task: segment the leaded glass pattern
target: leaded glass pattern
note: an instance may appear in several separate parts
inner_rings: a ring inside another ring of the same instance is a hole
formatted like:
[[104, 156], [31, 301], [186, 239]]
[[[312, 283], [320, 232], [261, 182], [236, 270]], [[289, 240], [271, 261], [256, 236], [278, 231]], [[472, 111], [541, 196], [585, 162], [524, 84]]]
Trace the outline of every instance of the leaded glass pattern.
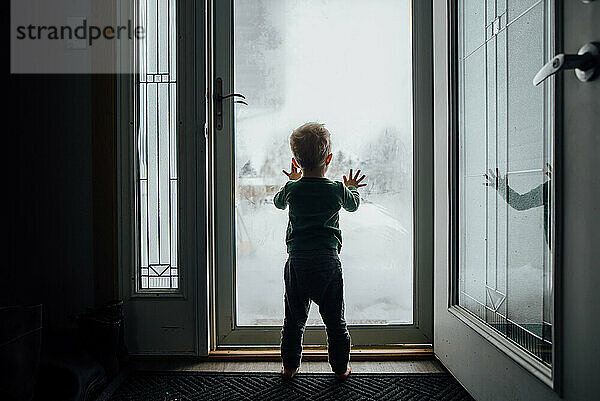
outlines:
[[532, 79], [547, 58], [549, 1], [541, 0], [464, 0], [459, 2], [458, 26], [459, 70], [459, 288], [458, 303], [500, 333], [548, 365], [552, 365], [552, 229], [552, 150], [547, 83], [538, 87], [533, 86]]
[[177, 191], [178, 187], [177, 160], [176, 100], [177, 96], [176, 65], [176, 0], [141, 0], [139, 4], [139, 24], [145, 28], [147, 38], [141, 42], [137, 50], [139, 78], [137, 83], [139, 99], [138, 117], [138, 158], [138, 205], [139, 287], [143, 290], [151, 290], [178, 289], [177, 230]]

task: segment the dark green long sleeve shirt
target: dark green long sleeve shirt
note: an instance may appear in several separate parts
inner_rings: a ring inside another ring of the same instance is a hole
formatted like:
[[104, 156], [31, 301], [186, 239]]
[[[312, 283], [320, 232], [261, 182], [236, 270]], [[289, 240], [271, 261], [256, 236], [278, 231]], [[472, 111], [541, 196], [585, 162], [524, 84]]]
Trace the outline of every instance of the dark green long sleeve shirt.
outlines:
[[320, 178], [314, 177], [303, 177], [296, 181], [288, 181], [274, 197], [274, 203], [277, 208], [284, 209], [289, 205], [289, 218], [286, 235], [287, 252], [295, 250], [306, 250], [334, 248], [340, 251], [342, 246], [342, 235], [339, 226], [339, 211], [342, 207], [346, 210], [352, 212], [358, 209], [360, 202], [360, 197], [356, 187], [346, 187], [342, 182], [330, 180], [324, 177]]

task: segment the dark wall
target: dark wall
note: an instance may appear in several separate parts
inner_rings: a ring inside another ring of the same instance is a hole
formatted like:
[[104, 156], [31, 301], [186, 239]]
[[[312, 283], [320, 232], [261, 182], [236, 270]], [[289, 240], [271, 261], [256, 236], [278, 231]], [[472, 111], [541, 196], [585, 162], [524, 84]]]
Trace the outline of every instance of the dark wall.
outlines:
[[69, 315], [82, 311], [85, 307], [94, 305], [94, 268], [92, 138], [92, 78], [88, 76], [44, 76], [10, 75], [11, 113], [3, 118], [12, 128], [6, 131], [4, 152], [7, 156], [4, 175], [11, 183], [4, 188], [4, 197], [10, 199], [9, 215], [10, 253], [7, 279], [4, 283], [0, 305], [43, 303], [44, 325], [50, 329], [70, 325]]

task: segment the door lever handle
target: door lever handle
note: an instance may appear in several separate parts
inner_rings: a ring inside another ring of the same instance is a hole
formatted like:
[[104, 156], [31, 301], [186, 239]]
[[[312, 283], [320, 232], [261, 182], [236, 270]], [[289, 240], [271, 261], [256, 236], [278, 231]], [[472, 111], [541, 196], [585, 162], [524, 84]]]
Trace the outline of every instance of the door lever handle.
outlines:
[[533, 79], [533, 84], [537, 86], [549, 77], [563, 70], [575, 69], [575, 73], [579, 80], [585, 82], [594, 80], [600, 67], [600, 48], [597, 43], [590, 42], [581, 47], [577, 55], [571, 54], [559, 54], [543, 66]]
[[[229, 98], [233, 98], [235, 103], [240, 103], [245, 105], [249, 105], [245, 100], [246, 99], [244, 95], [237, 93], [231, 93], [223, 96], [222, 92], [223, 82], [221, 77], [216, 78], [214, 101], [215, 100], [214, 112], [214, 116], [215, 126], [217, 130], [222, 130], [223, 126], [223, 100]], [[244, 100], [234, 100], [239, 97]]]
[[232, 93], [224, 96], [219, 95], [221, 94], [216, 94], [215, 98], [216, 98], [217, 101], [221, 101], [224, 99], [226, 99], [232, 97], [241, 97], [242, 99], [246, 99], [244, 95], [236, 93]]

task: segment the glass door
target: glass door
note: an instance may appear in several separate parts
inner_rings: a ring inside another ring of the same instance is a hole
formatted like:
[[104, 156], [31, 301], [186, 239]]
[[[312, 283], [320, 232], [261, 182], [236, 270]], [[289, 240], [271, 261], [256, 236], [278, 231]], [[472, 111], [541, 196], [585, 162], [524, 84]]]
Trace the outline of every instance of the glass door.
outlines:
[[[237, 0], [213, 2], [213, 48], [214, 68], [212, 80], [213, 121], [210, 132], [211, 153], [212, 237], [216, 332], [216, 346], [278, 345], [284, 312], [283, 266], [287, 257], [285, 246], [287, 212], [274, 208], [273, 196], [288, 179], [281, 171], [290, 165], [289, 136], [295, 127], [309, 121], [323, 122], [331, 133], [333, 158], [327, 177], [338, 181], [351, 168], [364, 171], [368, 185], [361, 189], [362, 206], [355, 213], [339, 212], [344, 241], [341, 255], [345, 286], [345, 310], [353, 345], [431, 344], [431, 262], [428, 255], [431, 233], [429, 164], [432, 158], [426, 121], [430, 116], [424, 106], [428, 81], [426, 57], [419, 58], [418, 44], [427, 42], [427, 5], [419, 9], [408, 0], [349, 1], [345, 0]], [[311, 308], [303, 343], [309, 345], [326, 345], [324, 326], [316, 306]], [[412, 22], [416, 17], [425, 21], [417, 33]], [[417, 62], [422, 69], [415, 73]]]
[[489, 335], [503, 343], [515, 345], [524, 361], [547, 379], [551, 376], [553, 352], [553, 284], [554, 190], [553, 186], [554, 144], [553, 84], [550, 80], [536, 87], [531, 80], [553, 52], [553, 1], [498, 2], [490, 1], [471, 2], [459, 1], [457, 15], [457, 69], [458, 108], [456, 178], [458, 230], [456, 241], [457, 273], [453, 303], [490, 331]]

